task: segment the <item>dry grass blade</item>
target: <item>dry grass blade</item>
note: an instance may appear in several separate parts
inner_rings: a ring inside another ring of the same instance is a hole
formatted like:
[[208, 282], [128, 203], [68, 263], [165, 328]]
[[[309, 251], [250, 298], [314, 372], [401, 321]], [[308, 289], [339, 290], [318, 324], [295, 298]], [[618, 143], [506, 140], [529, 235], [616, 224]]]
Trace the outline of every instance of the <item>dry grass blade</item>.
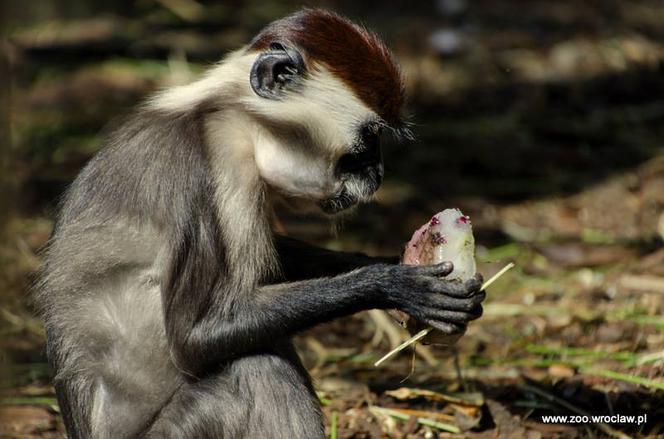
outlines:
[[422, 330], [412, 337], [408, 339], [374, 363], [374, 366], [378, 366], [385, 361], [390, 358], [394, 355], [407, 347], [423, 338], [430, 332], [434, 329], [432, 328], [427, 328]]
[[331, 426], [330, 439], [337, 439], [338, 437], [338, 415], [337, 411], [333, 411], [332, 413]]
[[[376, 367], [402, 350], [411, 345], [415, 343], [423, 338], [433, 330], [433, 328], [427, 328], [422, 330], [412, 337], [408, 339], [392, 350], [385, 355], [373, 364]], [[510, 262], [482, 285], [481, 289], [484, 290], [509, 270], [515, 266], [514, 263]]]
[[484, 405], [484, 399], [482, 393], [469, 393], [454, 395], [446, 394], [425, 389], [402, 387], [397, 389], [385, 391], [385, 395], [392, 397], [398, 400], [406, 400], [419, 398], [423, 398], [430, 401], [450, 403], [460, 405], [480, 407], [480, 406]]
[[[443, 422], [436, 421], [432, 419], [424, 417], [417, 417], [417, 424], [428, 426], [439, 430], [457, 434], [461, 433], [461, 429], [454, 425]], [[369, 409], [372, 413], [380, 415], [387, 416], [404, 421], [408, 421], [411, 415], [409, 414], [403, 413], [399, 410], [375, 406], [371, 406]]]
[[483, 290], [485, 290], [499, 278], [509, 270], [515, 266], [514, 262], [510, 262], [504, 267], [483, 284], [481, 288]]
[[653, 379], [643, 378], [636, 375], [629, 374], [611, 371], [612, 370], [599, 369], [590, 368], [582, 368], [581, 370], [584, 374], [598, 376], [639, 385], [651, 389], [660, 390], [664, 390], [664, 381], [660, 379], [655, 380]]

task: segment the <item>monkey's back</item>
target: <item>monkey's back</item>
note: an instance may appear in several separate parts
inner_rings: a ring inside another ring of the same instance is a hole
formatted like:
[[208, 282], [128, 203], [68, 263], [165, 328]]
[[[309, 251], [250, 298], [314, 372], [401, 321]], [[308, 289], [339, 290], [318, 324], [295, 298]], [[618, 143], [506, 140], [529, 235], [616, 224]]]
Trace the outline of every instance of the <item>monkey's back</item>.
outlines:
[[[55, 374], [53, 381], [70, 438], [179, 437], [313, 437], [322, 436], [319, 409], [307, 375], [287, 339], [276, 350], [240, 359], [204, 378], [188, 376], [176, 365], [167, 339], [162, 290], [167, 282], [176, 238], [170, 224], [194, 224], [212, 213], [191, 207], [194, 201], [207, 200], [210, 195], [207, 184], [208, 174], [196, 129], [198, 121], [191, 117], [171, 117], [155, 112], [132, 117], [109, 136], [103, 148], [80, 173], [64, 197], [54, 231], [44, 256], [44, 265], [33, 297], [46, 325], [48, 357]], [[253, 429], [247, 432], [249, 419]]]
[[[44, 266], [35, 293], [35, 301], [43, 317], [47, 334], [48, 359], [54, 370], [56, 392], [70, 437], [129, 437], [141, 431], [173, 392], [181, 379], [170, 358], [164, 327], [160, 287], [161, 265], [166, 246], [158, 230], [148, 222], [120, 208], [110, 209], [119, 186], [136, 184], [131, 181], [114, 181], [107, 175], [112, 168], [119, 165], [115, 159], [119, 152], [104, 150], [77, 178], [62, 203], [60, 216], [46, 252]], [[113, 192], [99, 185], [114, 185]], [[128, 191], [123, 196], [130, 198], [135, 195]]]

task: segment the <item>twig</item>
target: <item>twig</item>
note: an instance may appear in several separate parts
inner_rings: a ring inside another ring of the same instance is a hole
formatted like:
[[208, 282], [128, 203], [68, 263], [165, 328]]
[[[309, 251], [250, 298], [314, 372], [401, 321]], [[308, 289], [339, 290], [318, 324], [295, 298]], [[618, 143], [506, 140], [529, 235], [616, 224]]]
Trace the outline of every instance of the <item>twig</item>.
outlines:
[[482, 285], [481, 290], [485, 290], [499, 278], [509, 270], [515, 266], [514, 262], [510, 262], [504, 267], [494, 275]]
[[[408, 339], [392, 350], [385, 355], [373, 364], [376, 367], [402, 350], [414, 343], [415, 343], [423, 338], [431, 332], [434, 328], [427, 328], [422, 330], [412, 337]], [[489, 286], [505, 273], [516, 265], [511, 262], [493, 276], [482, 285], [481, 290], [485, 290]]]
[[414, 343], [425, 337], [428, 333], [432, 331], [433, 328], [427, 328], [422, 330], [412, 337], [408, 339], [374, 363], [374, 366], [378, 366], [385, 361], [390, 358], [397, 353]]

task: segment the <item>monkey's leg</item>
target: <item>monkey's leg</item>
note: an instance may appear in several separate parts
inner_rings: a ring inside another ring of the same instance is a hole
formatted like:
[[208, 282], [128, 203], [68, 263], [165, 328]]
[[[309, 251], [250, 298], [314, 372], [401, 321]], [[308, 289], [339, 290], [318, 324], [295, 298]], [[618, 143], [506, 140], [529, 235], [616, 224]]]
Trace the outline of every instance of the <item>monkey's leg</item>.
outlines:
[[279, 353], [262, 353], [244, 357], [234, 361], [217, 374], [192, 382], [184, 383], [176, 392], [168, 404], [163, 408], [145, 437], [149, 439], [163, 438], [238, 439], [320, 439], [324, 438], [324, 430], [318, 400], [311, 386], [308, 375], [300, 363], [290, 343], [286, 342]]
[[294, 281], [322, 277], [334, 276], [343, 273], [349, 272], [355, 269], [370, 265], [382, 263], [395, 264], [399, 263], [399, 257], [373, 257], [360, 253], [334, 251], [314, 246], [301, 241], [280, 235], [275, 235], [275, 246], [278, 253], [284, 277], [287, 281]]
[[83, 378], [76, 380], [59, 380], [54, 383], [59, 408], [65, 424], [67, 428], [67, 437], [70, 439], [82, 439], [91, 437], [90, 426], [87, 420], [89, 416], [88, 414], [92, 393], [92, 385]]
[[[82, 284], [70, 282], [66, 285], [77, 294], [61, 301], [69, 306], [58, 306], [58, 318], [47, 322], [49, 359], [56, 373], [55, 381], [56, 391], [63, 408], [63, 417], [70, 437], [74, 439], [121, 439], [138, 437], [173, 393], [181, 378], [171, 361], [164, 326], [159, 286], [146, 275], [150, 270], [132, 265], [106, 270], [95, 277], [95, 281]], [[52, 294], [65, 294], [67, 290], [51, 290]]]
[[130, 358], [128, 352], [121, 353], [121, 345], [114, 348], [123, 358], [121, 364], [110, 358], [117, 354], [104, 353], [105, 362], [99, 362], [100, 354], [80, 353], [76, 362], [81, 370], [65, 370], [65, 377], [56, 377], [55, 384], [56, 391], [69, 439], [126, 439], [140, 437], [139, 433], [144, 430], [160, 407], [172, 392], [177, 380], [172, 373], [164, 373], [165, 369], [170, 371], [172, 368], [167, 357], [159, 356], [157, 363], [142, 368], [134, 358]]

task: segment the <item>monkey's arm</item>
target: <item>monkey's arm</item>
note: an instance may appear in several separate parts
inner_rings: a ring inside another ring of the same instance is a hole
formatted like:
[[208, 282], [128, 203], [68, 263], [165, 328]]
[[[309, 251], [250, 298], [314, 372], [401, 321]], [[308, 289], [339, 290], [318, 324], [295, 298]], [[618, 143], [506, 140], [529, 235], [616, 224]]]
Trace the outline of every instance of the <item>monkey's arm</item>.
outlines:
[[170, 339], [178, 366], [196, 375], [214, 369], [214, 366], [250, 353], [267, 351], [273, 347], [276, 340], [329, 320], [363, 310], [377, 308], [397, 308], [448, 334], [463, 332], [467, 323], [481, 315], [481, 304], [485, 293], [480, 292], [481, 278], [477, 277], [463, 284], [446, 281], [440, 277], [452, 271], [451, 263], [444, 264], [423, 267], [379, 264], [365, 267], [339, 276], [264, 286], [252, 291], [227, 291], [232, 285], [225, 285], [192, 308], [191, 290], [173, 298], [166, 306], [166, 320]]
[[330, 250], [314, 246], [304, 242], [281, 235], [275, 235], [275, 245], [279, 258], [284, 276], [287, 281], [294, 281], [322, 277], [327, 277], [349, 272], [358, 268], [381, 263], [394, 264], [399, 263], [399, 257], [373, 257], [360, 253], [342, 252]]

